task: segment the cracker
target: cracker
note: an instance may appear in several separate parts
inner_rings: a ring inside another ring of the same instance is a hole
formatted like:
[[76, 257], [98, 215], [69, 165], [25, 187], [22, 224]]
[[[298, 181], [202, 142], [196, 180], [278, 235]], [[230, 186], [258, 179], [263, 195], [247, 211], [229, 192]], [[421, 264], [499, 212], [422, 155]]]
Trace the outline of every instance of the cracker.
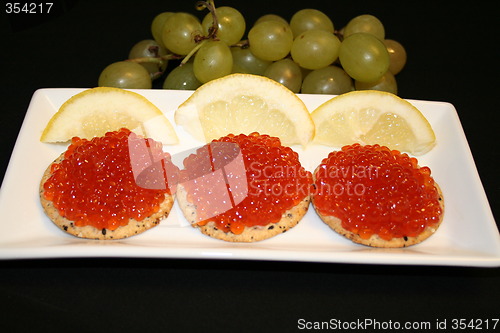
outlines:
[[420, 235], [413, 237], [407, 236], [403, 237], [393, 238], [390, 240], [381, 239], [377, 234], [372, 235], [370, 238], [366, 239], [361, 238], [358, 234], [354, 233], [343, 228], [341, 219], [333, 216], [329, 216], [321, 214], [314, 204], [314, 197], [312, 203], [317, 213], [323, 222], [325, 223], [332, 229], [339, 234], [347, 238], [356, 243], [373, 247], [388, 248], [397, 248], [406, 247], [420, 243], [434, 234], [442, 222], [444, 215], [444, 202], [443, 195], [438, 185], [435, 184], [439, 194], [439, 202], [442, 209], [442, 213], [438, 222], [434, 225], [426, 227]]
[[196, 222], [198, 221], [197, 216], [196, 206], [187, 200], [187, 193], [185, 189], [182, 185], [178, 185], [176, 195], [178, 204], [189, 223], [194, 227], [198, 229], [204, 234], [210, 237], [230, 242], [255, 242], [267, 239], [283, 233], [297, 225], [302, 218], [306, 213], [308, 209], [310, 201], [310, 197], [306, 196], [299, 204], [284, 212], [281, 219], [276, 223], [271, 223], [261, 226], [245, 227], [243, 232], [237, 235], [231, 232], [225, 232], [217, 228], [215, 221], [210, 221], [203, 226], [199, 226]]
[[70, 234], [80, 238], [96, 239], [100, 240], [121, 239], [139, 234], [159, 224], [162, 219], [167, 217], [173, 206], [174, 200], [173, 195], [165, 195], [164, 201], [160, 204], [160, 208], [158, 212], [140, 221], [134, 219], [130, 219], [127, 225], [121, 226], [114, 230], [100, 229], [90, 226], [79, 227], [74, 225], [74, 222], [61, 216], [51, 201], [44, 198], [44, 190], [43, 185], [51, 175], [50, 171], [52, 164], [61, 162], [64, 158], [64, 152], [47, 168], [43, 175], [40, 185], [39, 191], [41, 204], [46, 214], [51, 220], [56, 225], [62, 230]]

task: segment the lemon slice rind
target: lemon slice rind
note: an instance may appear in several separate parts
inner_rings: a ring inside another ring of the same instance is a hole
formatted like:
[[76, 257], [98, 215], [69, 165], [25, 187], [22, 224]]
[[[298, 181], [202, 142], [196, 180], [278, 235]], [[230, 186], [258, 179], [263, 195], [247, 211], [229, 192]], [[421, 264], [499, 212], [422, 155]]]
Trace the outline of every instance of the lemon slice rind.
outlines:
[[[406, 131], [401, 139], [387, 144], [391, 148], [407, 152], [416, 155], [421, 155], [432, 149], [436, 143], [435, 134], [430, 124], [423, 114], [411, 103], [395, 95], [379, 91], [355, 91], [336, 96], [317, 107], [311, 114], [316, 127], [315, 143], [336, 146], [356, 143], [365, 144], [386, 144], [377, 140], [377, 134], [384, 135], [384, 133], [398, 138], [398, 125], [402, 126]], [[372, 128], [383, 121], [385, 116], [388, 120], [389, 126], [378, 128], [379, 133], [370, 133]], [[392, 117], [395, 123], [389, 123]], [[332, 134], [332, 129], [336, 130]]]
[[102, 136], [107, 132], [116, 130], [125, 127], [138, 134], [151, 138], [164, 144], [178, 144], [178, 138], [172, 125], [159, 109], [146, 98], [138, 93], [118, 88], [99, 87], [86, 90], [71, 97], [62, 105], [49, 121], [41, 136], [40, 141], [49, 143], [66, 142], [75, 136], [88, 139], [97, 136]]

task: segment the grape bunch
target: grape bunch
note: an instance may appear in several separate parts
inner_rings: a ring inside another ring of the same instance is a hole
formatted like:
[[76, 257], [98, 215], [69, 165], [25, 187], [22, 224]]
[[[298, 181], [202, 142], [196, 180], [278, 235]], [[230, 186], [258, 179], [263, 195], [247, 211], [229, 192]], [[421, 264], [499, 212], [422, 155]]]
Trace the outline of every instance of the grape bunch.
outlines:
[[[324, 13], [315, 9], [302, 9], [295, 13], [289, 21], [275, 14], [264, 14], [248, 29], [243, 15], [236, 8], [225, 6], [216, 8], [213, 0], [197, 2], [197, 10], [209, 10], [201, 21], [194, 14], [182, 12], [163, 12], [154, 17], [151, 26], [152, 39], [140, 41], [130, 50], [129, 59], [111, 64], [104, 69], [99, 78], [98, 85], [125, 88], [145, 89], [152, 88], [152, 81], [163, 79], [163, 89], [194, 90], [206, 82], [234, 73], [245, 73], [265, 76], [282, 84], [294, 92], [310, 94], [340, 94], [355, 90], [372, 89], [386, 91], [397, 94], [397, 85], [395, 77], [405, 65], [407, 56], [404, 47], [397, 41], [385, 38], [385, 29], [381, 21], [373, 15], [365, 14], [353, 18], [341, 30], [335, 30], [332, 20]], [[172, 70], [166, 72], [169, 61], [178, 62]]]

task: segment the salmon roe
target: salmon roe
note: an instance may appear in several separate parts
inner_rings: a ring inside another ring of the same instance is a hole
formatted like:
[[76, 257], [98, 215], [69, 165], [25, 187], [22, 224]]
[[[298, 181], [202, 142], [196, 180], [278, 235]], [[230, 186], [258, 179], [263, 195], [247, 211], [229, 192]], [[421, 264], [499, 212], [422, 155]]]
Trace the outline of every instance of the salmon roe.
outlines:
[[51, 168], [51, 175], [43, 185], [45, 199], [52, 201], [60, 215], [73, 222], [76, 226], [81, 227], [89, 225], [99, 229], [114, 230], [129, 223], [129, 219], [141, 220], [159, 211], [161, 203], [170, 192], [168, 182], [174, 181], [176, 167], [170, 162], [170, 155], [162, 151], [162, 144], [151, 139], [145, 139], [133, 133], [127, 129], [121, 129], [117, 131], [107, 133], [102, 137], [97, 137], [89, 140], [76, 137], [72, 139], [71, 143], [64, 155], [64, 159], [59, 163], [54, 163]]
[[437, 224], [443, 212], [440, 202], [441, 199], [431, 174], [431, 170], [427, 167], [419, 167], [416, 159], [398, 151], [383, 146], [355, 144], [343, 147], [340, 151], [331, 152], [322, 162], [315, 173], [315, 184], [316, 188], [313, 198], [315, 206], [321, 214], [339, 218], [342, 222], [342, 228], [357, 234], [363, 239], [367, 239], [375, 233], [385, 240], [390, 240], [394, 238], [418, 236], [427, 227]]
[[186, 190], [188, 201], [195, 205], [198, 218], [194, 223], [204, 225], [213, 220], [217, 228], [227, 233], [241, 234], [245, 227], [262, 226], [280, 221], [284, 212], [299, 204], [304, 198], [310, 194], [312, 185], [312, 174], [304, 169], [300, 163], [298, 154], [289, 147], [282, 146], [279, 138], [253, 133], [249, 135], [236, 135], [231, 134], [214, 141], [198, 150], [184, 160], [184, 169], [180, 171], [180, 181]]

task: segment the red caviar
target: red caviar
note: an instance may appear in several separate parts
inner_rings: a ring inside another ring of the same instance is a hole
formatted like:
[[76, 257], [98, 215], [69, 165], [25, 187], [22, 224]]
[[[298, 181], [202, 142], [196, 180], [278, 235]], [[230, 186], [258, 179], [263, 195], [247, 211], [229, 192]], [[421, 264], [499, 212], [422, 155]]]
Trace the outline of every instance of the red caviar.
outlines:
[[183, 161], [185, 169], [180, 172], [180, 179], [187, 192], [187, 199], [196, 206], [198, 218], [197, 225], [204, 225], [210, 221], [215, 221], [217, 229], [236, 234], [241, 234], [245, 227], [260, 226], [278, 222], [282, 217], [283, 213], [300, 203], [311, 192], [312, 180], [312, 175], [301, 166], [297, 153], [289, 147], [282, 146], [279, 138], [253, 133], [249, 135], [240, 134], [236, 136], [232, 134], [221, 138], [199, 149]]
[[394, 238], [418, 236], [427, 227], [436, 224], [443, 213], [440, 203], [441, 199], [428, 167], [419, 167], [416, 159], [398, 151], [382, 146], [353, 144], [331, 153], [324, 159], [315, 173], [315, 184], [316, 188], [313, 199], [316, 208], [321, 214], [336, 217], [342, 220], [342, 227], [347, 230], [360, 235], [361, 238], [366, 239], [375, 234], [386, 240]]
[[61, 216], [73, 221], [75, 225], [80, 227], [89, 225], [101, 229], [114, 230], [120, 226], [127, 225], [130, 219], [141, 220], [159, 211], [161, 203], [170, 192], [168, 182], [174, 180], [176, 167], [170, 162], [170, 156], [162, 151], [161, 143], [140, 137], [126, 129], [121, 129], [90, 140], [75, 137], [65, 153], [64, 158], [60, 163], [53, 164], [51, 168], [51, 175], [43, 186], [45, 199], [52, 201]]

